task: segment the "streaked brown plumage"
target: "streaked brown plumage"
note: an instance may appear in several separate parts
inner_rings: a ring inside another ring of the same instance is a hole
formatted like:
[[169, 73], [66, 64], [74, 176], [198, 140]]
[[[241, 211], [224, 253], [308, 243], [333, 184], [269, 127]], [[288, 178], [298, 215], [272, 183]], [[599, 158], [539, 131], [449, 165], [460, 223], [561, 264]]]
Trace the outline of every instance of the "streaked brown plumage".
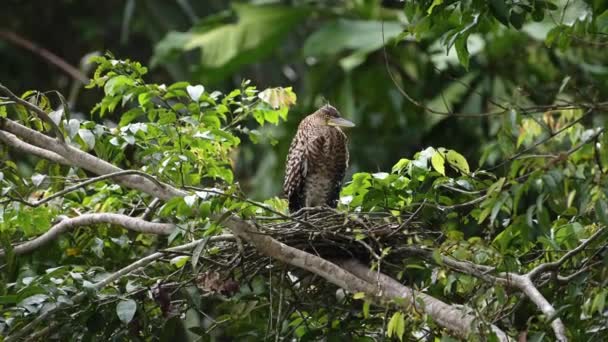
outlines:
[[348, 162], [349, 156], [346, 136], [339, 127], [350, 127], [355, 126], [351, 122], [340, 117], [340, 113], [333, 106], [327, 105], [303, 119], [299, 125], [297, 132], [291, 144], [287, 158], [285, 177], [283, 188], [284, 192], [288, 199], [290, 212], [294, 212], [304, 207], [309, 207], [327, 205], [331, 207], [336, 207], [342, 181]]

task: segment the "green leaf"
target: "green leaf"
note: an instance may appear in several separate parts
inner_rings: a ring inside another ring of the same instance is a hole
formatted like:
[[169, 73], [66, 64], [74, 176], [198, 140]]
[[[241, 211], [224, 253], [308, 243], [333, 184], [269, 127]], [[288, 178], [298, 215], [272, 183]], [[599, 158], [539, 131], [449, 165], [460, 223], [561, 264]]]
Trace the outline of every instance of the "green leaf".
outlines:
[[371, 302], [369, 301], [364, 301], [363, 306], [363, 314], [364, 318], [369, 318], [369, 312], [371, 304]]
[[605, 200], [603, 199], [599, 199], [595, 204], [595, 213], [597, 220], [603, 224], [604, 226], [608, 226], [608, 206]]
[[[222, 68], [226, 70], [249, 63], [274, 51], [281, 40], [296, 25], [307, 16], [308, 10], [303, 8], [272, 5], [233, 4], [237, 19], [234, 23], [230, 23], [208, 30], [200, 32], [194, 31], [184, 35], [179, 35], [182, 50], [187, 51], [201, 48], [201, 65], [206, 68]], [[175, 39], [176, 32], [164, 38], [161, 44], [166, 44], [167, 40]]]
[[604, 310], [606, 299], [607, 290], [602, 290], [595, 296], [592, 304], [591, 311], [594, 312], [601, 314]]
[[469, 53], [467, 45], [468, 38], [468, 34], [461, 34], [455, 41], [455, 47], [459, 61], [464, 68], [468, 70], [469, 64]]
[[605, 10], [603, 13], [595, 18], [595, 23], [597, 31], [603, 33], [608, 33], [608, 10]]
[[442, 175], [445, 176], [445, 158], [443, 154], [439, 151], [435, 151], [435, 152], [431, 158], [431, 164], [436, 171]]
[[175, 113], [171, 111], [164, 111], [160, 113], [160, 118], [159, 116], [158, 124], [164, 125], [169, 124], [175, 123], [177, 119]]
[[467, 161], [462, 155], [457, 152], [453, 150], [449, 150], [446, 155], [446, 158], [449, 164], [455, 168], [460, 172], [464, 174], [469, 174], [470, 172], [469, 166]]
[[434, 0], [430, 7], [429, 8], [428, 7], [427, 14], [431, 15], [435, 7], [440, 5], [443, 4], [443, 0]]
[[403, 158], [402, 157], [392, 168], [392, 172], [395, 173], [399, 173], [401, 172], [409, 165], [410, 161], [409, 159]]
[[124, 126], [130, 123], [136, 119], [140, 116], [142, 116], [144, 113], [141, 109], [136, 107], [131, 109], [124, 113], [122, 115], [120, 119], [119, 126]]
[[179, 256], [175, 257], [170, 260], [170, 264], [174, 265], [178, 268], [182, 268], [190, 259], [190, 256], [186, 256], [188, 255], [184, 256]]
[[126, 87], [134, 85], [134, 80], [124, 75], [119, 75], [111, 78], [107, 81], [104, 87], [104, 92], [109, 96], [113, 96], [123, 92]]
[[489, 0], [488, 2], [490, 10], [495, 18], [505, 26], [509, 27], [509, 10], [504, 0]]
[[525, 20], [525, 12], [523, 13], [519, 13], [513, 10], [512, 10], [510, 14], [510, 23], [512, 24], [514, 28], [518, 29], [518, 30], [522, 28]]
[[363, 292], [358, 292], [353, 295], [354, 300], [355, 299], [361, 299], [365, 298], [365, 293]]
[[136, 312], [137, 308], [137, 303], [131, 299], [126, 299], [128, 300], [123, 300], [118, 303], [116, 307], [116, 312], [118, 317], [123, 324], [128, 324], [133, 318]]
[[399, 338], [400, 341], [402, 341], [405, 330], [405, 321], [404, 316], [402, 312], [399, 311], [394, 313], [389, 322], [387, 326], [387, 334], [390, 339], [393, 335]]
[[[308, 37], [302, 49], [303, 56], [330, 56], [338, 54], [345, 50], [354, 50], [360, 53], [367, 53], [376, 50], [383, 46], [382, 33], [382, 22], [378, 21], [370, 21], [343, 19], [336, 19], [338, 20], [329, 21]], [[396, 37], [404, 30], [399, 22], [384, 22], [384, 40], [387, 42], [391, 39]]]

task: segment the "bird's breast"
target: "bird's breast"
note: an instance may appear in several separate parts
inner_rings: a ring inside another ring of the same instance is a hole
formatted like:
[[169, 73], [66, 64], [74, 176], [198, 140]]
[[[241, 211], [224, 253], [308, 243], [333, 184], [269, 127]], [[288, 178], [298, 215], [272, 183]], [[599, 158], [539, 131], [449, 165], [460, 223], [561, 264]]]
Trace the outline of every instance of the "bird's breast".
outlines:
[[306, 207], [312, 207], [325, 205], [326, 203], [333, 185], [333, 179], [326, 170], [320, 169], [311, 170], [308, 176], [306, 177], [304, 186]]

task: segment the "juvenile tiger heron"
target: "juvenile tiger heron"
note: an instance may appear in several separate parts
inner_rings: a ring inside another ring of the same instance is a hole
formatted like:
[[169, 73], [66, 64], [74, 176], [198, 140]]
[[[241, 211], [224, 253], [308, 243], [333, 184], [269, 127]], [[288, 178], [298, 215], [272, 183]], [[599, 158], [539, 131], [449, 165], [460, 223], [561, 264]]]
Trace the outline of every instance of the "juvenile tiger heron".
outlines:
[[302, 120], [290, 147], [286, 163], [286, 169], [283, 190], [289, 201], [289, 210], [293, 213], [304, 207], [327, 206], [336, 207], [343, 178], [348, 164], [349, 156], [347, 145], [347, 137], [339, 127], [355, 127], [353, 123], [341, 117], [337, 109], [329, 105], [325, 105]]

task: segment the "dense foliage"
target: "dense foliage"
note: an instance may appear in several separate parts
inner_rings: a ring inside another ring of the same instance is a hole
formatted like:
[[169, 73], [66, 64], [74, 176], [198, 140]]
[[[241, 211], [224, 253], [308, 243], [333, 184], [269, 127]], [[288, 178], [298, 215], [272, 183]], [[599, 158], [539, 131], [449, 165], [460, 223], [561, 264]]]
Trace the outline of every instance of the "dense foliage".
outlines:
[[[340, 237], [351, 241], [357, 258], [413, 289], [452, 304], [476, 318], [477, 328], [469, 339], [498, 339], [489, 328], [493, 325], [511, 337], [539, 341], [566, 337], [574, 341], [606, 339], [608, 184], [608, 135], [604, 133], [606, 103], [608, 8], [602, 1], [426, 1], [293, 2], [289, 5], [241, 3], [169, 32], [157, 42], [150, 64], [157, 67], [152, 76], [144, 65], [109, 54], [91, 59], [95, 67], [89, 87], [104, 93], [95, 106], [70, 106], [61, 91], [23, 91], [17, 96], [0, 87], [0, 239], [3, 247], [0, 297], [2, 334], [75, 339], [184, 340], [340, 339], [357, 340], [447, 340], [463, 337], [423, 307], [403, 307], [404, 298], [378, 303], [373, 293], [338, 290], [331, 278], [306, 278], [306, 273], [252, 248], [256, 243], [238, 234], [225, 220], [231, 212], [255, 224], [261, 232], [285, 242], [290, 241], [268, 227], [313, 222], [314, 216], [291, 217], [284, 200], [277, 197], [285, 152], [301, 114], [329, 100], [358, 126], [350, 132], [353, 169], [342, 191], [337, 213], [346, 213]], [[95, 213], [119, 213], [120, 219], [73, 223]], [[137, 17], [137, 0], [124, 9], [142, 31], [147, 16]], [[164, 66], [179, 82], [160, 84], [158, 66]], [[392, 230], [388, 238], [375, 236], [381, 220]], [[120, 220], [126, 217], [141, 219], [138, 230]], [[98, 159], [91, 163], [75, 151], [84, 151]], [[193, 61], [189, 70], [177, 69], [185, 61]], [[50, 140], [38, 140], [36, 132], [46, 134]], [[378, 225], [367, 231], [361, 221]], [[159, 223], [154, 233], [143, 228]], [[235, 75], [252, 76], [253, 83]], [[134, 170], [130, 176], [113, 173]], [[140, 262], [158, 254], [154, 262]], [[322, 237], [338, 246], [330, 235]]]

